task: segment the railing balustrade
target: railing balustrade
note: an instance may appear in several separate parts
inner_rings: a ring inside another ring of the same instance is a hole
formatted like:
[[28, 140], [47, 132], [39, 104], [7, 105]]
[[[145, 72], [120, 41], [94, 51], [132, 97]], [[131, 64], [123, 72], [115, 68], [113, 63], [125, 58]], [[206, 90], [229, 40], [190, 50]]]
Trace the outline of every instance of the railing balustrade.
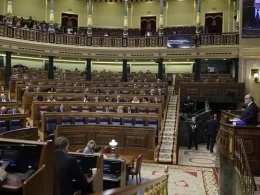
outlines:
[[235, 139], [235, 151], [234, 166], [239, 176], [243, 194], [246, 195], [254, 195], [255, 189], [256, 191], [256, 186], [254, 178], [252, 175], [248, 161], [246, 153], [244, 148], [243, 141], [241, 138], [237, 137]]
[[[139, 47], [167, 47], [167, 36], [159, 37], [161, 36], [136, 36], [130, 37], [112, 36], [95, 36], [89, 37], [85, 35], [54, 33], [39, 31], [33, 29], [23, 28], [19, 28], [2, 25], [0, 25], [0, 36], [5, 37], [37, 42], [49, 43], [67, 45], [83, 46], [102, 47], [128, 47], [132, 48]], [[224, 33], [222, 34], [202, 34], [197, 42], [199, 46], [218, 45], [235, 45], [239, 44], [239, 33]], [[191, 45], [194, 46], [195, 44], [195, 35], [191, 35]]]

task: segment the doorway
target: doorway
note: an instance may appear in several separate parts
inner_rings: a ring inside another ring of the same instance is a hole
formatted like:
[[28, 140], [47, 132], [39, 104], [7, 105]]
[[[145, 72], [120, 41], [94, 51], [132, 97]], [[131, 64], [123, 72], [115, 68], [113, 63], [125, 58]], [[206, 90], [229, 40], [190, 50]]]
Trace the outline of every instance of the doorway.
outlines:
[[65, 33], [73, 33], [77, 31], [78, 25], [78, 15], [74, 14], [62, 13], [62, 19], [61, 24], [64, 30], [62, 31]]
[[148, 17], [141, 17], [141, 36], [151, 36], [156, 33], [156, 16], [152, 16]]
[[222, 33], [223, 17], [223, 13], [205, 13], [205, 26], [208, 30], [208, 33]]

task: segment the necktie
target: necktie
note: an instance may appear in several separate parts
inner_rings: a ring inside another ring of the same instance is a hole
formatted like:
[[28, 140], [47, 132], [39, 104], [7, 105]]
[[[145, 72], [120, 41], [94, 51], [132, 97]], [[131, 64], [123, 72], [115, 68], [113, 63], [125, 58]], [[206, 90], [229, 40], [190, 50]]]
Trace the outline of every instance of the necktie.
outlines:
[[256, 24], [258, 28], [259, 26], [259, 18], [260, 20], [259, 13], [259, 9], [257, 9], [256, 18]]

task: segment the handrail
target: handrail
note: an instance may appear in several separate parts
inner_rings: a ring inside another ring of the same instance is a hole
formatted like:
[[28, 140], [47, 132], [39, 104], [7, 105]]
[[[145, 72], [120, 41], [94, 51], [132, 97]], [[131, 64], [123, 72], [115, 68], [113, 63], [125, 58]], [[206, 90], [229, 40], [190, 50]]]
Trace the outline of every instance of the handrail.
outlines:
[[236, 137], [235, 140], [235, 153], [234, 166], [239, 176], [243, 194], [246, 195], [254, 195], [254, 191], [257, 189], [256, 186], [254, 178], [252, 175], [251, 170], [249, 165], [242, 138], [238, 137]]
[[180, 110], [180, 87], [179, 89], [178, 96], [177, 111], [176, 122], [175, 135], [173, 155], [173, 164], [176, 164], [174, 165], [178, 164], [178, 148], [177, 150], [178, 146], [178, 132], [179, 120], [180, 116], [179, 118]]
[[154, 179], [141, 183], [135, 185], [131, 185], [119, 188], [107, 190], [105, 191], [92, 194], [90, 195], [134, 195], [138, 194], [139, 191], [144, 190], [144, 194], [146, 195], [151, 194], [159, 194], [168, 195], [168, 176], [169, 178], [168, 171], [168, 166], [165, 166], [164, 171], [164, 175], [158, 178]]

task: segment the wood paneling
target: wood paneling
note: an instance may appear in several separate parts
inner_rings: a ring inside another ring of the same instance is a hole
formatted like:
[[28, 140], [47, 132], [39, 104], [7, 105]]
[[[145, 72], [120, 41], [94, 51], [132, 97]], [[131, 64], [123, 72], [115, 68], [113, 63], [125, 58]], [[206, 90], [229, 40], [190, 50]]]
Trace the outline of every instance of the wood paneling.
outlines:
[[148, 127], [137, 127], [121, 126], [119, 129], [118, 126], [94, 125], [58, 125], [55, 133], [55, 137], [63, 136], [68, 138], [70, 142], [70, 150], [74, 151], [85, 148], [89, 140], [95, 140], [98, 146], [107, 146], [112, 139], [114, 139], [118, 142], [117, 151], [122, 154], [126, 154], [131, 155], [129, 154], [143, 153], [145, 159], [153, 160], [153, 156], [155, 147], [155, 139], [154, 141], [155, 133], [154, 128]]

